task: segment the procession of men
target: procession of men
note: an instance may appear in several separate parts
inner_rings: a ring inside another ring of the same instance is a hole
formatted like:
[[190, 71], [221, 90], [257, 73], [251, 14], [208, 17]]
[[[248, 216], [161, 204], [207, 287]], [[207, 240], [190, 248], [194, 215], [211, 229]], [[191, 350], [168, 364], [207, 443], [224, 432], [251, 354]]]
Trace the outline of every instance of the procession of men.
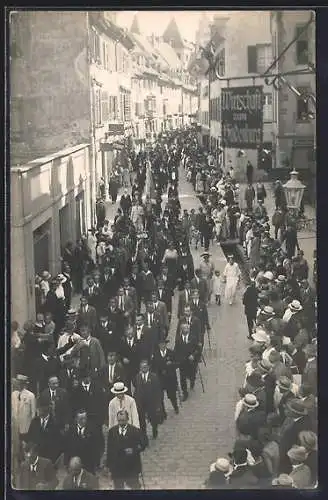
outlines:
[[[155, 443], [172, 409], [175, 419], [183, 419], [192, 391], [204, 390], [202, 371], [206, 371], [206, 351], [217, 332], [210, 324], [208, 310], [213, 300], [218, 308], [224, 301], [233, 311], [242, 279], [242, 270], [235, 256], [229, 253], [221, 275], [211, 258], [210, 246], [237, 239], [245, 251], [245, 265], [250, 262], [247, 287], [243, 300], [251, 357], [236, 414], [236, 443], [230, 458], [219, 458], [212, 468], [207, 487], [269, 487], [284, 480], [291, 487], [298, 487], [298, 480], [289, 480], [294, 464], [305, 464], [308, 480], [301, 484], [311, 488], [316, 482], [314, 459], [308, 464], [310, 454], [316, 446], [316, 297], [308, 282], [308, 270], [291, 223], [273, 239], [261, 196], [254, 208], [254, 198], [246, 193], [247, 209], [242, 210], [238, 202], [239, 185], [199, 147], [193, 131], [159, 136], [156, 143], [147, 149], [126, 151], [111, 178], [108, 188], [112, 204], [119, 205], [114, 220], [107, 219], [104, 187], [97, 202], [97, 222], [79, 242], [66, 244], [62, 254], [62, 273], [53, 278], [47, 270], [35, 279], [38, 301], [36, 319], [25, 322], [22, 332], [15, 321], [12, 325], [12, 358], [13, 380], [12, 405], [12, 481], [15, 488], [31, 490], [73, 489], [98, 490], [100, 473], [108, 479], [108, 489], [145, 489], [141, 454]], [[182, 209], [179, 194], [179, 178], [189, 179], [198, 196], [199, 209], [196, 214]], [[263, 450], [269, 437], [279, 447], [274, 466], [270, 467]], [[122, 194], [117, 199], [120, 174], [128, 168], [131, 182], [125, 177]], [[196, 267], [190, 249], [202, 247], [200, 266]], [[80, 295], [79, 308], [72, 308], [72, 296]], [[65, 469], [63, 482], [58, 481], [59, 471]], [[294, 428], [292, 423], [302, 417], [303, 423]], [[252, 188], [251, 170], [248, 166], [247, 177]], [[261, 459], [264, 464], [260, 471], [255, 466]], [[277, 389], [287, 388], [288, 398]], [[301, 430], [311, 434], [299, 438]], [[285, 241], [288, 256], [281, 249]], [[265, 429], [267, 441], [260, 440]], [[282, 202], [277, 209], [285, 210]]]

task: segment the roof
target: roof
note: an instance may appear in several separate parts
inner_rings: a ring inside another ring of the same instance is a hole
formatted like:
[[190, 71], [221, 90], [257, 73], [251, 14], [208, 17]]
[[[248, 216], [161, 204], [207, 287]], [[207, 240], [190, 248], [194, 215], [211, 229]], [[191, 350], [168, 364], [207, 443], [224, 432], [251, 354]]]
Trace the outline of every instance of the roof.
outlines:
[[167, 27], [163, 34], [163, 38], [165, 42], [170, 42], [172, 39], [174, 42], [175, 48], [184, 48], [184, 44], [178, 27], [175, 18], [173, 17]]
[[131, 33], [130, 35], [134, 40], [138, 46], [142, 49], [144, 53], [153, 58], [156, 59], [157, 55], [155, 49], [147, 39], [141, 35], [136, 33]]
[[130, 32], [136, 34], [141, 35], [139, 24], [138, 18], [137, 14], [136, 14], [133, 19], [132, 24], [130, 30]]
[[170, 45], [164, 42], [160, 43], [157, 49], [161, 57], [170, 68], [171, 69], [175, 70], [176, 69], [180, 69], [182, 68], [182, 64], [175, 51]]

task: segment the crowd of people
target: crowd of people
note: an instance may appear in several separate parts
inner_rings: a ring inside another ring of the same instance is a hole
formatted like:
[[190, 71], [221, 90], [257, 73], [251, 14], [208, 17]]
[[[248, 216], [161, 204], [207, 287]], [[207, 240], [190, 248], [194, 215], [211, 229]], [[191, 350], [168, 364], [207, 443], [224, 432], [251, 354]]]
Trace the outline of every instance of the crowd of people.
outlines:
[[[252, 184], [252, 165], [247, 170], [249, 185], [245, 193], [246, 209], [240, 209], [240, 186], [235, 182], [232, 165], [225, 172], [216, 165], [213, 156], [200, 149], [192, 131], [163, 137], [149, 150], [130, 152], [121, 170], [124, 174], [123, 190], [115, 219], [111, 221], [106, 217], [105, 187], [102, 182], [96, 210], [97, 224], [75, 245], [68, 243], [62, 251], [62, 273], [53, 278], [47, 270], [35, 281], [38, 292], [36, 320], [25, 323], [21, 332], [17, 322], [12, 322], [12, 482], [18, 489], [99, 489], [99, 469], [109, 470], [114, 489], [139, 489], [143, 487], [141, 452], [150, 445], [148, 423], [154, 440], [167, 417], [168, 401], [176, 415], [194, 387], [203, 355], [205, 337], [210, 343], [211, 331], [207, 306], [213, 295], [217, 306], [223, 299], [233, 306], [242, 271], [232, 254], [221, 275], [210, 259], [209, 246], [230, 240], [244, 246], [250, 281], [243, 297], [249, 338], [253, 340], [235, 416], [237, 438], [230, 457], [220, 458], [212, 465], [206, 488], [233, 488], [264, 487], [273, 484], [308, 488], [316, 483], [316, 297], [308, 282], [308, 267], [299, 247], [292, 220], [285, 217], [285, 204], [276, 197], [277, 210], [281, 210], [288, 225], [281, 224], [273, 240], [264, 202], [266, 194], [263, 185], [256, 185], [257, 207], [249, 201]], [[181, 210], [179, 198], [179, 176], [184, 170], [200, 201], [200, 210]], [[178, 319], [173, 348], [168, 347], [174, 294], [178, 302], [177, 313]], [[195, 270], [191, 249], [200, 245], [204, 249], [200, 266]], [[57, 472], [63, 461], [68, 470], [64, 481], [58, 486]], [[117, 203], [117, 187], [111, 178], [109, 188], [112, 203]], [[81, 294], [79, 309], [71, 308], [73, 293]], [[164, 192], [168, 195], [167, 203], [162, 203]]]
[[[198, 228], [207, 248], [210, 241], [226, 242], [237, 241], [244, 254], [240, 256], [247, 270], [248, 282], [243, 298], [248, 337], [252, 342], [249, 348], [250, 360], [246, 363], [244, 384], [239, 389], [240, 400], [237, 402], [235, 412], [236, 438], [233, 449], [228, 457], [220, 457], [211, 465], [209, 476], [205, 483], [206, 488], [311, 488], [317, 486], [317, 346], [316, 291], [310, 285], [309, 267], [297, 238], [296, 219], [288, 213], [283, 189], [280, 180], [276, 181], [274, 189], [275, 211], [270, 221], [264, 201], [267, 195], [264, 185], [260, 183], [253, 187], [253, 168], [249, 161], [246, 169], [247, 185], [244, 195], [244, 204], [240, 203], [240, 187], [234, 179], [234, 173], [231, 167], [224, 173], [212, 168], [210, 155], [206, 163], [194, 161], [189, 157], [185, 158], [184, 164], [187, 174], [204, 206], [205, 219], [212, 229], [204, 230], [200, 224]], [[240, 272], [236, 262], [234, 267], [222, 274], [225, 284], [225, 297], [232, 305]], [[316, 285], [316, 256], [314, 252], [313, 284]], [[228, 257], [228, 263], [233, 264], [233, 259]]]

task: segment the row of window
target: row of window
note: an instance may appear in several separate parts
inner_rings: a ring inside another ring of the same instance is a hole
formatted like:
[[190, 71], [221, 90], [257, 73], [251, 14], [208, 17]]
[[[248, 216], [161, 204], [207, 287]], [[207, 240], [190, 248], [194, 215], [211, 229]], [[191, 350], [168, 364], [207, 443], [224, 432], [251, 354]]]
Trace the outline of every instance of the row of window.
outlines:
[[[273, 58], [276, 58], [278, 54], [277, 39], [276, 32], [273, 36], [272, 44], [260, 44], [247, 47], [248, 67], [248, 73], [264, 73], [273, 61]], [[310, 28], [304, 31], [304, 25], [296, 26], [294, 36], [298, 37], [294, 45], [295, 55], [295, 65], [307, 65], [310, 61], [310, 48], [309, 44], [310, 38]]]
[[96, 87], [94, 93], [94, 120], [96, 126], [100, 126], [109, 121], [114, 121], [118, 120], [123, 121], [131, 121], [131, 94], [128, 92], [122, 91], [119, 96], [113, 96], [108, 94], [108, 92], [102, 90], [98, 87]]
[[91, 31], [91, 55], [92, 59], [102, 66], [105, 70], [113, 72], [121, 72], [128, 73], [130, 70], [130, 59], [128, 54], [121, 45], [110, 39], [104, 40], [93, 28]]

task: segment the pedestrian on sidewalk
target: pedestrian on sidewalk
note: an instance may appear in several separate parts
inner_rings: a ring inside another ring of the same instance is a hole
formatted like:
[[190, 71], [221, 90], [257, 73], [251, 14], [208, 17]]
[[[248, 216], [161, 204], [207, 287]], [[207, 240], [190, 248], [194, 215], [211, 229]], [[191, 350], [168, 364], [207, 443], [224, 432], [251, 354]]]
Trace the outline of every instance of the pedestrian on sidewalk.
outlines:
[[109, 193], [111, 197], [113, 205], [114, 204], [116, 203], [119, 187], [119, 180], [116, 174], [117, 173], [113, 173], [109, 181]]
[[219, 270], [215, 270], [214, 275], [212, 279], [212, 288], [213, 294], [215, 298], [215, 302], [217, 305], [221, 305], [222, 284], [222, 278]]
[[253, 186], [251, 185], [253, 184], [248, 184], [248, 185], [245, 191], [245, 199], [248, 213], [252, 213], [253, 209], [253, 204], [255, 197], [255, 191]]
[[255, 325], [258, 305], [258, 291], [256, 287], [255, 279], [252, 279], [248, 285], [244, 293], [243, 300], [244, 310], [247, 322], [248, 328], [248, 338], [251, 339], [251, 335], [253, 334], [253, 330]]
[[262, 201], [264, 203], [267, 196], [266, 190], [264, 185], [263, 182], [258, 182], [256, 186], [256, 194], [258, 203], [260, 201]]
[[253, 178], [254, 168], [251, 162], [249, 161], [247, 162], [246, 171], [247, 183], [250, 185], [252, 185], [253, 181]]

